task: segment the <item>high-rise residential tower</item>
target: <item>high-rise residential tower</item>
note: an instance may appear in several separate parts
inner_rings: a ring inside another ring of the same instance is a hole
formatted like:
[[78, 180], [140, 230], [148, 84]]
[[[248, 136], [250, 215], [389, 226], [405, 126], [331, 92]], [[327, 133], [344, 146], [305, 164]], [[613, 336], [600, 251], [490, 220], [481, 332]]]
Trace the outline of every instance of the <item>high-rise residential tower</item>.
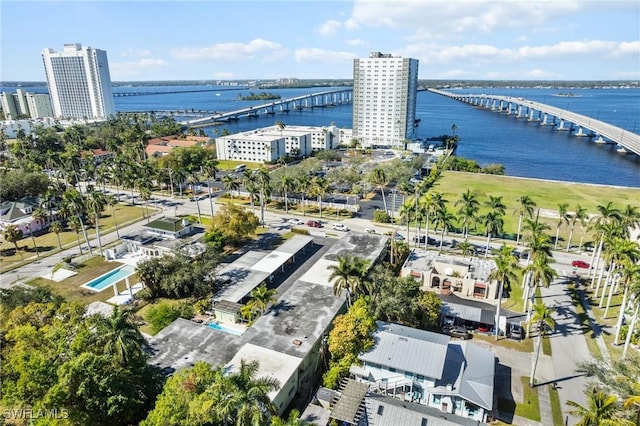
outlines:
[[352, 137], [364, 146], [377, 146], [402, 147], [405, 141], [415, 139], [416, 111], [416, 98], [418, 74], [418, 59], [395, 57], [389, 54], [384, 54], [373, 51], [367, 59], [354, 59], [353, 83], [354, 87], [353, 110], [353, 133]]
[[42, 54], [53, 111], [56, 118], [80, 118], [95, 119], [106, 118], [115, 114], [114, 100], [106, 51], [84, 47], [79, 44], [65, 44], [63, 51], [57, 52], [51, 49], [45, 49]]

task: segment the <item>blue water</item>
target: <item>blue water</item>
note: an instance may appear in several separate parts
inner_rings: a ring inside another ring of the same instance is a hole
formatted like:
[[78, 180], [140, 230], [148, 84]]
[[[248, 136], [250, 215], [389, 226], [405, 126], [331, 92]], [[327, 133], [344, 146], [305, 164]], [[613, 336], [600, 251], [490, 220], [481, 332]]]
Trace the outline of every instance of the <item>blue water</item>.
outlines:
[[[419, 92], [417, 98], [417, 118], [422, 119], [416, 135], [423, 139], [450, 133], [452, 125], [457, 125], [456, 133], [461, 139], [457, 152], [459, 156], [476, 160], [482, 166], [494, 163], [504, 164], [507, 175], [598, 184], [640, 187], [640, 157], [633, 155], [619, 155], [613, 145], [597, 145], [588, 138], [573, 137], [569, 132], [555, 132], [552, 126], [545, 126], [474, 107], [430, 92]], [[462, 93], [481, 93], [520, 97], [567, 109], [620, 127], [635, 133], [640, 133], [640, 89], [600, 88], [596, 89], [508, 88], [491, 89], [478, 87], [456, 91]], [[147, 96], [115, 97], [116, 111], [155, 111], [180, 110], [227, 111], [263, 103], [259, 101], [238, 101], [238, 94], [248, 95], [249, 89], [235, 91], [165, 94]], [[232, 133], [272, 125], [278, 120], [290, 125], [303, 125], [322, 126], [332, 124], [350, 129], [352, 122], [352, 105], [345, 105], [332, 108], [296, 111], [251, 119], [242, 118], [238, 122], [224, 124], [217, 129], [225, 128]], [[115, 87], [113, 92], [161, 92], [183, 90], [211, 90], [217, 87], [208, 85], [144, 86]], [[267, 89], [285, 98], [330, 89], [326, 87], [305, 89]], [[552, 95], [571, 91], [576, 97], [558, 97]], [[45, 87], [23, 89], [28, 91], [47, 92]], [[210, 136], [214, 136], [214, 126], [204, 129]], [[9, 86], [0, 90], [16, 90]], [[257, 93], [261, 89], [250, 89]]]
[[229, 328], [226, 327], [217, 323], [212, 323], [207, 324], [209, 325], [207, 326], [213, 329], [221, 331], [237, 336], [240, 336], [244, 333], [241, 331]]
[[82, 287], [89, 288], [96, 291], [101, 291], [120, 281], [136, 272], [131, 266], [125, 266], [118, 269], [115, 269], [82, 285]]

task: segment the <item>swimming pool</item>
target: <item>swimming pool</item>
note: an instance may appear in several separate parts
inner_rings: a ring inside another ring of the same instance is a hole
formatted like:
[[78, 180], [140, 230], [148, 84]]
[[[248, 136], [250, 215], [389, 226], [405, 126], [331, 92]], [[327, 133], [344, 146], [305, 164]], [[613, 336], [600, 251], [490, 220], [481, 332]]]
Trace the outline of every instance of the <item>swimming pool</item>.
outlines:
[[125, 266], [115, 269], [104, 274], [80, 286], [94, 291], [99, 292], [124, 279], [134, 274], [135, 270], [132, 266], [126, 265]]
[[244, 332], [245, 331], [229, 328], [214, 322], [212, 322], [208, 324], [208, 328], [209, 327], [213, 329], [218, 330], [237, 336], [241, 336]]

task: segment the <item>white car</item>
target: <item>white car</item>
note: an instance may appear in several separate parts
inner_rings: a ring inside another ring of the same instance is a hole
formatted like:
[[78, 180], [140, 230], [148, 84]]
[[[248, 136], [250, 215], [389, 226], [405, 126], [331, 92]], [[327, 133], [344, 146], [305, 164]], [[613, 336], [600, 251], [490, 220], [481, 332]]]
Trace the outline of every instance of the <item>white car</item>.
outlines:
[[350, 230], [345, 225], [341, 224], [333, 224], [332, 227], [332, 229], [340, 231], [348, 232]]
[[304, 222], [296, 218], [292, 218], [288, 220], [288, 223], [295, 225], [303, 225], [304, 223]]

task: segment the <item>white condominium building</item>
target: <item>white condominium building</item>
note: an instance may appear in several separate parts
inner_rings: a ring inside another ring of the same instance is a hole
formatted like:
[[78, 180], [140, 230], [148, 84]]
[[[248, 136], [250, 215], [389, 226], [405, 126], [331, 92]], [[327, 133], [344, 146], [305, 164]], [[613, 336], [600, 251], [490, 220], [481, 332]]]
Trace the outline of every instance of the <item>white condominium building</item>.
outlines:
[[0, 107], [4, 113], [5, 120], [14, 120], [24, 118], [30, 118], [35, 119], [40, 118], [53, 117], [50, 99], [47, 94], [40, 94], [25, 92], [21, 89], [17, 89], [16, 93], [0, 92]]
[[274, 133], [262, 133], [254, 131], [250, 131], [216, 138], [216, 146], [217, 158], [220, 160], [228, 160], [252, 162], [264, 163], [277, 161], [281, 156], [285, 156], [285, 139], [279, 135]]
[[216, 145], [218, 160], [232, 160], [262, 163], [276, 161], [282, 156], [288, 155], [296, 157], [305, 157], [311, 155], [313, 151], [337, 148], [341, 142], [348, 143], [351, 136], [351, 129], [341, 129], [335, 126], [310, 126], [286, 125], [282, 127], [276, 125], [216, 138]]
[[64, 51], [58, 52], [51, 49], [45, 49], [42, 54], [49, 91], [53, 108], [54, 116], [61, 119], [72, 118], [103, 119], [115, 114], [115, 108], [107, 56], [105, 51], [88, 47], [83, 47], [79, 44], [64, 44]]
[[403, 147], [405, 141], [415, 139], [416, 96], [418, 73], [418, 59], [395, 57], [377, 52], [372, 52], [368, 59], [354, 59], [353, 83], [354, 87], [353, 112], [353, 138], [366, 147], [374, 146]]

